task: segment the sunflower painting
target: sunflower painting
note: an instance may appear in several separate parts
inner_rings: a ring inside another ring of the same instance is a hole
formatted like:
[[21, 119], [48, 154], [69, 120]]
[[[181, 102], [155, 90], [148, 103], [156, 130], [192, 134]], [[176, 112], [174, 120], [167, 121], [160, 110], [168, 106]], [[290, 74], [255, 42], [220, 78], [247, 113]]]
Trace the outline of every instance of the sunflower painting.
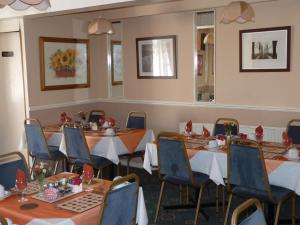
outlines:
[[78, 39], [59, 38], [41, 37], [40, 40], [40, 51], [41, 73], [41, 90], [52, 90], [72, 88], [76, 88], [89, 87], [89, 61], [88, 57], [89, 55], [88, 40]]

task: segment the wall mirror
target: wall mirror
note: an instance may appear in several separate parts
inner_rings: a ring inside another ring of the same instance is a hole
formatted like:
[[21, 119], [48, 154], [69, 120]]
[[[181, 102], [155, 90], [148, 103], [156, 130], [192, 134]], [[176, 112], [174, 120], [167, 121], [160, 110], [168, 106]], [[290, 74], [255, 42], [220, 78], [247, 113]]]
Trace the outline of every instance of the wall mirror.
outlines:
[[203, 102], [214, 102], [215, 98], [215, 36], [215, 14], [213, 10], [208, 12], [197, 12], [195, 16], [196, 32], [196, 77], [196, 89], [196, 101]]

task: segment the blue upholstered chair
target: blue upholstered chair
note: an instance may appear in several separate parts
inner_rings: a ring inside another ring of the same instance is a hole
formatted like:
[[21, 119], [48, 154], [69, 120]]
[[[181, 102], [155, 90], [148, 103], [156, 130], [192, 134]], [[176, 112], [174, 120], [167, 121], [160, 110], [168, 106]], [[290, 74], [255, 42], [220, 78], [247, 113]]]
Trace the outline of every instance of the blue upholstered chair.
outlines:
[[13, 152], [11, 153], [5, 154], [0, 156], [0, 184], [4, 186], [6, 190], [7, 189], [13, 188], [15, 186], [16, 178], [16, 173], [17, 169], [24, 171], [27, 175], [28, 180], [30, 180], [30, 175], [28, 167], [25, 159], [23, 155], [19, 152]]
[[26, 136], [27, 143], [29, 154], [33, 159], [33, 164], [31, 169], [31, 173], [36, 161], [36, 159], [41, 160], [50, 160], [55, 162], [54, 173], [55, 174], [56, 174], [57, 168], [59, 161], [63, 161], [65, 158], [64, 154], [59, 151], [59, 147], [55, 146], [51, 146], [47, 144], [46, 140], [39, 121], [36, 119], [25, 119], [24, 123]]
[[[100, 225], [136, 225], [136, 217], [138, 196], [139, 186], [139, 179], [135, 174], [131, 174], [127, 176], [116, 180], [115, 180], [110, 187], [108, 192], [104, 196], [104, 205], [101, 209], [100, 216]], [[128, 182], [131, 181], [131, 183]]]
[[94, 168], [98, 170], [98, 172], [97, 176], [98, 178], [103, 168], [112, 165], [111, 161], [105, 158], [98, 156], [94, 155], [90, 155], [90, 154], [86, 141], [84, 134], [82, 129], [80, 128], [69, 127], [65, 126], [63, 130], [65, 140], [68, 159], [71, 166], [71, 173], [73, 170], [74, 166], [78, 167], [82, 167], [84, 163], [85, 164], [89, 164], [93, 166]]
[[276, 214], [274, 222], [274, 225], [278, 224], [279, 215], [282, 204], [288, 199], [292, 198], [293, 207], [292, 208], [292, 223], [295, 224], [295, 193], [288, 189], [278, 186], [270, 185], [269, 182], [262, 151], [258, 143], [254, 141], [247, 140], [247, 144], [243, 144], [243, 140], [239, 139], [233, 139], [229, 147], [228, 160], [227, 169], [228, 167], [228, 178], [227, 187], [230, 194], [224, 224], [226, 225], [233, 195], [248, 199], [251, 198], [256, 198], [263, 202], [271, 203], [276, 206]]
[[239, 124], [237, 120], [236, 119], [228, 118], [219, 118], [215, 123], [214, 127], [213, 136], [221, 135], [225, 135], [225, 123], [231, 123], [235, 125], [233, 127], [232, 125], [232, 130], [231, 134], [234, 135], [238, 135], [239, 133]]
[[[234, 210], [231, 222], [231, 225], [267, 225], [262, 208], [260, 202], [256, 199], [250, 199], [248, 200], [239, 206]], [[246, 217], [243, 221], [239, 223], [239, 218], [242, 213], [247, 210], [254, 205], [256, 208], [256, 209], [250, 216]]]
[[289, 137], [292, 138], [293, 144], [300, 144], [300, 120], [298, 119], [294, 119], [290, 121], [289, 122], [287, 126], [287, 130], [286, 130]]
[[205, 187], [210, 181], [208, 175], [192, 171], [185, 147], [184, 140], [177, 134], [165, 132], [158, 134], [158, 171], [159, 177], [162, 182], [156, 211], [154, 224], [157, 220], [165, 185], [166, 183], [170, 183], [181, 186], [183, 185], [190, 186], [195, 188], [200, 189], [194, 221], [194, 225], [197, 223], [199, 211], [200, 211], [200, 203], [203, 191]]
[[88, 121], [89, 122], [94, 122], [98, 124], [99, 126], [99, 122], [100, 116], [105, 116], [105, 112], [102, 110], [91, 110], [89, 114]]
[[146, 129], [146, 114], [145, 112], [131, 111], [133, 112], [129, 112], [126, 125], [126, 128]]
[[[126, 124], [126, 128], [139, 129], [146, 129], [146, 114], [145, 112], [131, 111], [133, 112], [129, 112]], [[144, 149], [143, 151], [139, 151], [132, 153], [128, 154], [124, 154], [119, 157], [127, 160], [127, 174], [129, 174], [129, 170], [130, 164], [131, 159], [136, 158], [143, 158], [145, 153]]]

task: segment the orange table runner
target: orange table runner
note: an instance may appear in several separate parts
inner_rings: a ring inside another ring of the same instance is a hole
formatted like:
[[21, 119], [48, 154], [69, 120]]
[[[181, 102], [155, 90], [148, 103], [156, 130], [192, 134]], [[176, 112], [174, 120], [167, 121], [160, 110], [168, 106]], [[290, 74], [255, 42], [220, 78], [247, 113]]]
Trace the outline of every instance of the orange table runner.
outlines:
[[[25, 203], [37, 203], [38, 207], [34, 209], [28, 210], [24, 210], [20, 209], [20, 203], [18, 202], [19, 196], [13, 195], [4, 200], [0, 201], [0, 215], [4, 216], [11, 219], [15, 223], [20, 225], [24, 225], [34, 219], [64, 218], [72, 219], [75, 224], [85, 224], [94, 225], [98, 224], [98, 219], [101, 205], [93, 208], [82, 213], [77, 213], [56, 207], [57, 204], [61, 203], [80, 196], [86, 194], [86, 192], [80, 193], [52, 204], [37, 200], [27, 196], [29, 201]], [[94, 186], [95, 191], [99, 191], [99, 188], [103, 187], [108, 188], [112, 181], [104, 180], [101, 184], [98, 184]], [[57, 179], [58, 177], [54, 177]]]

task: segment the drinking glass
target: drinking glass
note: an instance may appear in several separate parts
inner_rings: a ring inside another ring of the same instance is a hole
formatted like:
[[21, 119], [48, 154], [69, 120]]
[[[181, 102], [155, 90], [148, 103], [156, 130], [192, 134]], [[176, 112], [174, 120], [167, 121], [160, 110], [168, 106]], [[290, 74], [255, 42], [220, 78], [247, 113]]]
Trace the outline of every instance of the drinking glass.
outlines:
[[86, 189], [85, 187], [85, 191], [93, 191], [93, 186], [91, 185], [93, 177], [94, 177], [94, 175], [92, 171], [87, 171], [83, 170], [82, 177], [83, 182], [87, 184]]
[[16, 189], [20, 192], [20, 196], [21, 196], [19, 200], [17, 201], [21, 203], [28, 201], [28, 200], [26, 197], [25, 199], [24, 192], [27, 188], [27, 180], [21, 179], [16, 179]]

